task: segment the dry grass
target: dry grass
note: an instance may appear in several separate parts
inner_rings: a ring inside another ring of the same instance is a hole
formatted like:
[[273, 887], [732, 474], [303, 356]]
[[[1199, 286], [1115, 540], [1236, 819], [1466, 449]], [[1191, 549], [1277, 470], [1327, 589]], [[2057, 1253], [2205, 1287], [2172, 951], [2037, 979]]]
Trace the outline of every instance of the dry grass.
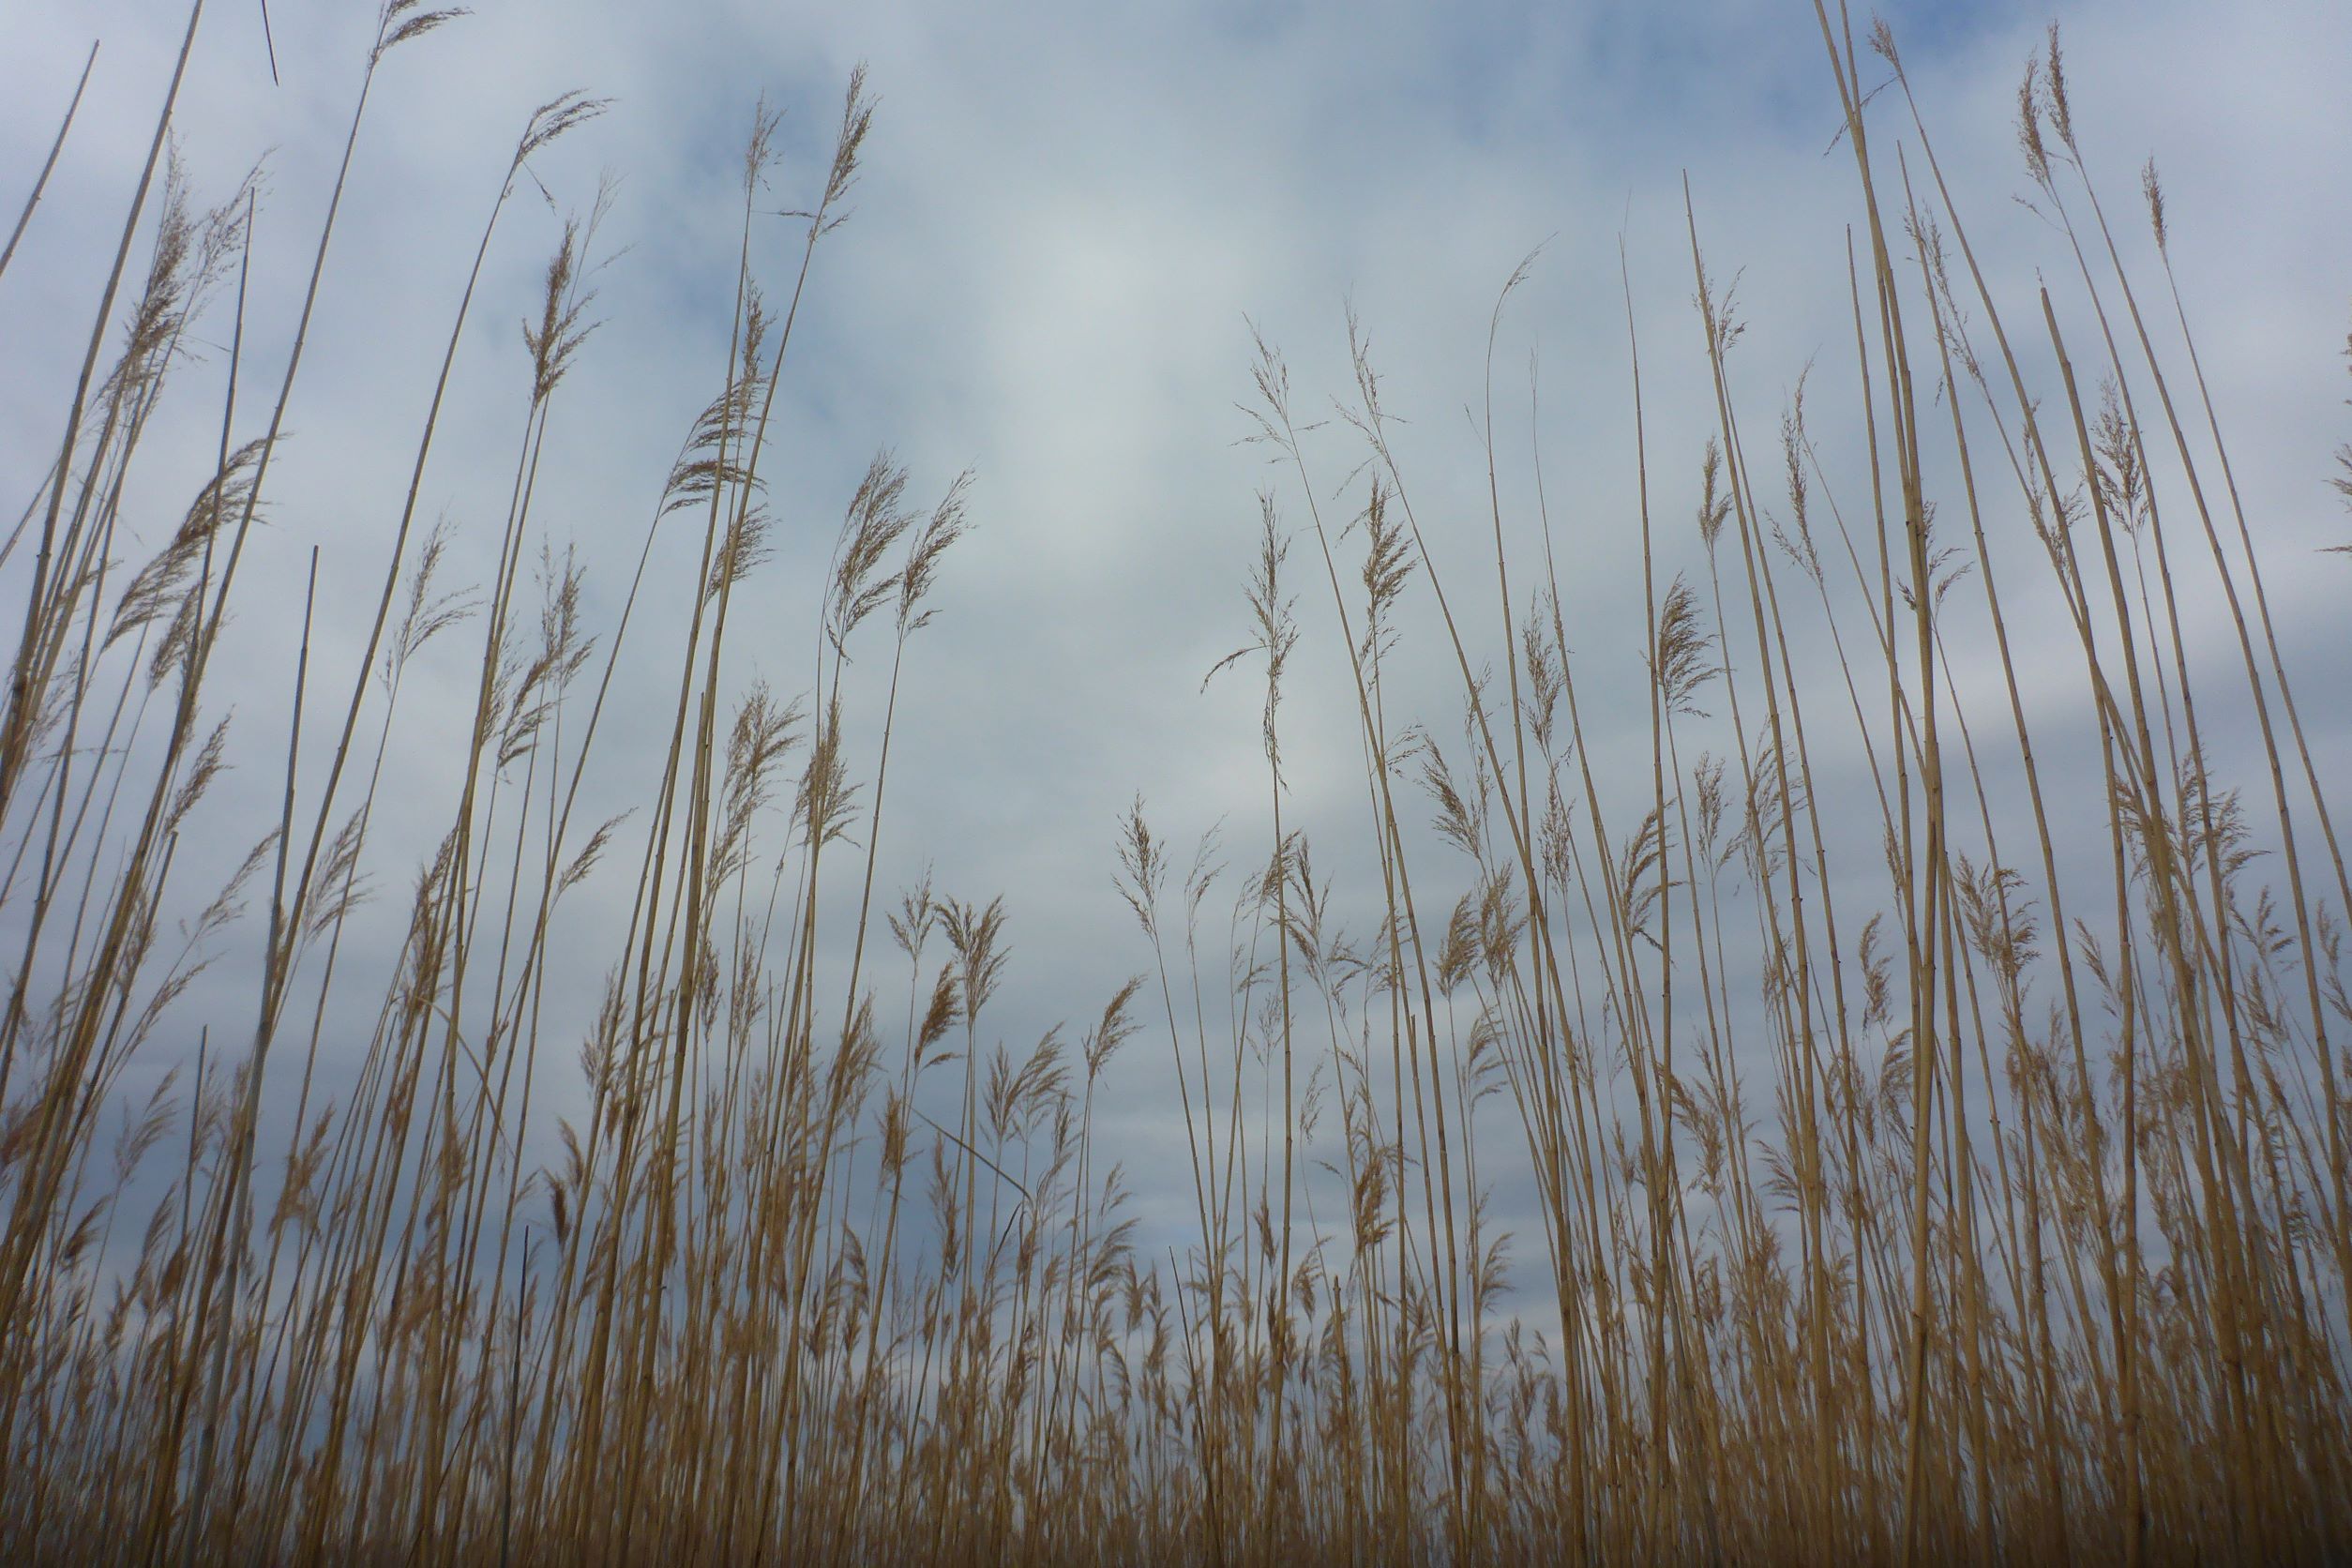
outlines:
[[[1742, 324], [1690, 231], [1696, 322], [1674, 322], [1674, 353], [1703, 354], [1716, 394], [1696, 525], [1651, 511], [1653, 471], [1639, 449], [1648, 756], [1589, 745], [1547, 514], [1539, 561], [1507, 550], [1490, 370], [1485, 532], [1440, 536], [1392, 445], [1365, 339], [1350, 323], [1354, 384], [1334, 430], [1304, 430], [1282, 357], [1261, 339], [1250, 408], [1276, 462], [1229, 680], [1261, 681], [1265, 817], [1234, 832], [1233, 873], [1205, 842], [1187, 862], [1136, 806], [1115, 848], [1146, 971], [1025, 1053], [988, 1026], [1012, 955], [1003, 904], [903, 894], [868, 944], [899, 673], [967, 522], [968, 477], [926, 502], [891, 457], [877, 458], [846, 511], [807, 671], [807, 698], [746, 687], [727, 662], [738, 588], [766, 558], [762, 456], [803, 293], [843, 215], [873, 109], [858, 76], [797, 218], [780, 315], [759, 284], [754, 211], [781, 178], [773, 116], [757, 114], [743, 164], [741, 247], [727, 372], [687, 433], [616, 625], [581, 625], [581, 574], [533, 510], [552, 410], [594, 323], [587, 283], [603, 203], [565, 232], [526, 332], [524, 430], [490, 578], [442, 586], [445, 536], [415, 521], [475, 285], [519, 180], [596, 101], [567, 96], [527, 118], [450, 326], [363, 655], [348, 685], [296, 655], [276, 828], [217, 894], [173, 881], [232, 751], [260, 776], [276, 742], [239, 731], [206, 679], [290, 407], [341, 195], [328, 207], [283, 381], [261, 417], [238, 400], [251, 181], [208, 214], [165, 153], [171, 97], [116, 248], [62, 439], [7, 557], [27, 595], [0, 744], [5, 902], [20, 947], [0, 1024], [0, 1555], [12, 1562], [2328, 1560], [2352, 1551], [2349, 1127], [2333, 1048], [2351, 1030], [2341, 922], [2352, 901], [2329, 807], [2145, 173], [2161, 279], [2127, 269], [2082, 151], [2055, 30], [2020, 87], [2026, 169], [2092, 309], [2063, 324], [2048, 299], [1998, 300], [1981, 274], [1891, 40], [1816, 8], [1865, 221], [1847, 249], [1866, 479], [1831, 474], [1802, 393], [1747, 446], [1734, 371]], [[407, 924], [387, 984], [358, 999], [346, 923], [370, 884], [396, 885], [371, 848], [404, 673], [443, 640], [478, 637], [472, 721], [438, 849], [408, 884]], [[1284, 701], [1303, 639], [1344, 655], [1378, 882], [1369, 931], [1346, 932], [1285, 784]], [[217, 461], [163, 549], [134, 566], [117, 527], [128, 471], [200, 313], [234, 309]], [[634, 879], [580, 1071], [587, 1113], [549, 1126], [541, 1030], [562, 901], [584, 878]], [[1123, 1052], [1163, 1051], [1179, 1085], [1194, 1230], [1174, 1245], [1128, 1214], [1128, 1174], [1099, 1142]], [[675, 660], [661, 784], [627, 821], [577, 816], [623, 658]], [[250, 1039], [175, 1005], [245, 904], [267, 897]], [[700, 560], [670, 646], [628, 641], [657, 533]], [[368, 86], [448, 16], [397, 0], [382, 12], [343, 156], [367, 133]], [[2032, 718], [2056, 693], [2097, 742], [2088, 766], [2046, 769]], [[889, 649], [888, 699], [861, 732], [841, 677], [853, 647]], [[1459, 713], [1395, 712], [1400, 659], [1458, 675]], [[2202, 723], [2250, 711], [2263, 765], [2222, 777]], [[2193, 659], [2181, 604], [2224, 603], [2233, 656]], [[2021, 614], [2060, 628], [2071, 668], [2019, 669]], [[119, 1092], [132, 1059], [197, 1041], [143, 1104]], [[1991, 701], [1965, 701], [1951, 656], [1964, 638]], [[321, 1059], [359, 1063], [348, 1093], [315, 1093]]]

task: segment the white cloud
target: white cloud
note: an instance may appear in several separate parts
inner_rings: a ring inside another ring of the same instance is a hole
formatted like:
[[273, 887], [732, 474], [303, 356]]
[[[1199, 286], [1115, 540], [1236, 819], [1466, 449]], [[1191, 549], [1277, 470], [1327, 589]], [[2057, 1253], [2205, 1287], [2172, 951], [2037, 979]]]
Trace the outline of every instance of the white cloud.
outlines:
[[[490, 6], [389, 61], [362, 140], [245, 606], [212, 702], [236, 705], [251, 754], [210, 859], [230, 864], [264, 823], [307, 547], [322, 547], [324, 688], [347, 680], [384, 555], [448, 320], [511, 140], [531, 107], [575, 85], [616, 97], [611, 113], [537, 162], [500, 232], [424, 486], [424, 522], [445, 510], [468, 528], [460, 573], [487, 574], [521, 422], [524, 361], [515, 335], [556, 233], [536, 190], [577, 209], [607, 164], [622, 173], [591, 340], [560, 403], [537, 516], [591, 565], [594, 629], [607, 634], [671, 453], [722, 370], [734, 253], [738, 144], [761, 90], [790, 110], [779, 199], [806, 200], [852, 60], [868, 59], [882, 103], [850, 225], [821, 247], [768, 461], [779, 526], [777, 559], [749, 584], [733, 668], [803, 689], [821, 573], [848, 492], [876, 447], [897, 447], [925, 500], [973, 464], [978, 533], [948, 561], [938, 624], [911, 653], [879, 887], [885, 897], [928, 859], [946, 890], [1008, 897], [1017, 967], [998, 1022], [1015, 1040], [1093, 1009], [1147, 956], [1109, 885], [1115, 816], [1138, 789], [1179, 838], [1221, 819], [1236, 863], [1261, 852], [1264, 789], [1247, 676], [1199, 692], [1202, 673], [1246, 635], [1241, 596], [1261, 483], [1275, 483], [1289, 526], [1306, 521], [1296, 485], [1245, 446], [1249, 315], [1288, 353], [1304, 409], [1348, 391], [1340, 302], [1351, 298], [1373, 338], [1414, 501], [1450, 585], [1489, 623], [1484, 466], [1462, 410], [1479, 404], [1485, 324], [1500, 281], [1531, 245], [1555, 235], [1504, 323], [1496, 380], [1506, 523], [1533, 565], [1527, 357], [1541, 346], [1545, 476], [1592, 732], [1637, 736], [1638, 575], [1617, 236], [1624, 234], [1642, 339], [1653, 502], [1675, 569], [1702, 569], [1689, 527], [1699, 445], [1711, 428], [1678, 177], [1687, 170], [1711, 267], [1741, 282], [1750, 332], [1733, 365], [1750, 451], [1769, 477], [1774, 418], [1807, 360], [1844, 505], [1860, 507], [1843, 229], [1861, 216], [1820, 40], [1802, 9], [1748, 4], [1562, 15], [1548, 8], [927, 8], [515, 4]], [[2352, 214], [2332, 193], [2352, 144], [2333, 72], [2347, 29], [2334, 7], [2070, 6], [2064, 9], [2076, 113], [2128, 256], [2147, 282], [2135, 168], [2150, 149], [2164, 168], [2181, 277], [2288, 643], [2312, 677], [2341, 654], [2342, 565], [2307, 553], [2346, 533], [2323, 482], [2346, 425], [2341, 362]], [[12, 513], [40, 474], [176, 32], [152, 6], [78, 1], [13, 13], [0, 81], [1, 198], [27, 186], [89, 38], [105, 39], [89, 100], [0, 297], [0, 497]], [[281, 361], [366, 41], [359, 10], [279, 8], [280, 86], [268, 83], [254, 7], [208, 14], [179, 126], [201, 193], [265, 155], [245, 408], [261, 408]], [[1922, 4], [1892, 14], [1937, 146], [2013, 329], [2032, 324], [2037, 274], [2078, 323], [2082, 292], [2060, 238], [2010, 198], [2024, 188], [2009, 116], [2037, 14]], [[1357, 911], [1369, 907], [1352, 715], [1310, 546], [1292, 552], [1309, 641], [1285, 710], [1297, 804]], [[385, 903], [443, 822], [470, 688], [466, 630], [422, 670], [395, 749]], [[650, 788], [668, 703], [660, 657], [683, 567], [665, 549], [660, 603], [637, 631], [597, 817]], [[134, 490], [147, 544], [205, 471], [228, 317], [219, 309]], [[1450, 739], [1457, 682], [1424, 604], [1395, 696]], [[2339, 693], [2314, 683], [2305, 714], [2330, 768], [2352, 747]], [[1138, 1118], [1165, 1115], [1162, 1058], [1140, 1042], [1122, 1061]], [[1314, 445], [1334, 522], [1360, 502], [1330, 493], [1358, 455], [1337, 428]], [[1873, 111], [1890, 190], [1897, 142], [1925, 173], [1892, 93]], [[763, 219], [757, 238], [771, 292], [789, 286], [791, 225]], [[2231, 657], [2227, 621], [2206, 595], [2189, 605], [2198, 649]], [[250, 1012], [234, 965], [198, 996], [230, 1022]], [[606, 913], [626, 908], [630, 853], [615, 853], [597, 885]], [[584, 960], [555, 1040], [584, 1023], [594, 966]], [[2062, 657], [2060, 627], [2024, 630]]]

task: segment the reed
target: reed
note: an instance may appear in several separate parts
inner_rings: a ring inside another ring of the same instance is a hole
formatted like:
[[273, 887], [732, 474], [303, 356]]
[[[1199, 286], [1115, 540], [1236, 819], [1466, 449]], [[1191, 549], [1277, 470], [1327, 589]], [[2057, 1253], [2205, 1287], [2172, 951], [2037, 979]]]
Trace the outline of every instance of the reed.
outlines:
[[[610, 628], [590, 626], [585, 569], [541, 516], [567, 391], [596, 372], [595, 283], [610, 188], [562, 226], [522, 345], [508, 496], [481, 584], [451, 589], [448, 527], [419, 526], [445, 404], [512, 200], [603, 102], [577, 92], [525, 115], [497, 172], [368, 604], [323, 599], [314, 550], [281, 690], [227, 690], [212, 664], [233, 608], [378, 80], [458, 13], [387, 0], [360, 65], [331, 198], [275, 393], [256, 414], [247, 262], [262, 205], [255, 176], [201, 210], [169, 136], [204, 8], [196, 0], [71, 384], [64, 421], [0, 565], [25, 591], [0, 738], [0, 891], [10, 940], [0, 1022], [0, 1556], [12, 1562], [2329, 1561], [2352, 1552], [2352, 1140], [2338, 1052], [2352, 1029], [2342, 943], [2351, 879], [2306, 688], [2299, 705], [2257, 541], [2175, 273], [2163, 187], [2140, 172], [2155, 270], [2128, 257], [2054, 27], [2017, 96], [2022, 170], [2085, 309], [1988, 279], [1891, 33], [1814, 6], [1859, 221], [1845, 236], [1851, 354], [1760, 412], [1704, 214], [1685, 185], [1690, 316], [1641, 321], [1621, 278], [1638, 580], [1594, 581], [1495, 352], [1534, 256], [1498, 293], [1476, 415], [1487, 515], [1467, 528], [1418, 505], [1368, 333], [1349, 319], [1337, 419], [1304, 417], [1279, 350], [1256, 335], [1244, 410], [1273, 463], [1235, 617], [1247, 641], [1203, 676], [1258, 683], [1261, 811], [1187, 850], [1138, 798], [1105, 857], [1134, 922], [1135, 972], [1071, 1003], [1076, 1028], [1001, 1042], [1022, 912], [933, 886], [882, 892], [900, 679], [916, 680], [958, 543], [986, 516], [972, 475], [924, 481], [884, 449], [846, 505], [805, 643], [778, 640], [738, 596], [769, 565], [772, 425], [804, 300], [823, 282], [876, 115], [862, 70], [851, 76], [827, 158], [804, 171], [781, 157], [777, 113], [753, 111], [738, 186], [731, 318]], [[388, 954], [353, 924], [389, 887], [379, 807], [427, 656], [462, 670], [470, 711]], [[1106, 1140], [1142, 1052], [1174, 1078], [1188, 1223], [1147, 1229]], [[193, 501], [135, 564], [124, 497], [158, 421], [208, 432]], [[1285, 706], [1313, 692], [1353, 720], [1360, 766], [1333, 821], [1292, 792]], [[626, 675], [663, 681], [672, 707], [631, 724], [661, 746], [658, 783], [633, 809], [590, 825]], [[219, 887], [188, 889], [178, 850], [223, 809], [230, 766], [272, 782], [272, 826]], [[1644, 369], [1670, 354], [1706, 372], [1703, 451], [1653, 447]], [[179, 347], [209, 310], [234, 311], [219, 409], [183, 405]], [[1641, 596], [1637, 680], [1578, 641], [1579, 602]], [[563, 953], [601, 928], [605, 975], [576, 1067]], [[256, 960], [198, 988], [264, 894]], [[0, 265], [38, 204], [82, 98], [76, 87]], [[314, 623], [367, 627], [344, 671], [314, 646]], [[1449, 684], [1448, 712], [1408, 712], [1399, 691]], [[592, 878], [621, 912], [600, 927], [573, 893]], [[2226, 610], [2226, 645], [2201, 648], [2197, 609]], [[803, 657], [795, 700], [751, 676]], [[135, 1103], [123, 1084], [141, 1058], [170, 1059]]]

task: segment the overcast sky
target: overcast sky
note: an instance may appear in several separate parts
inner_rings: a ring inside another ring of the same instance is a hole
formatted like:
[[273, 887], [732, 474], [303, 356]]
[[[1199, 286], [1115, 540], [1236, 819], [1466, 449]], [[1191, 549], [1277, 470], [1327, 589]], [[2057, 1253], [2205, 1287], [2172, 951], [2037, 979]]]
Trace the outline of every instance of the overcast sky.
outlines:
[[[882, 855], [885, 897], [930, 862], [942, 891], [1007, 898], [1015, 958], [997, 1030], [1015, 1040], [1087, 1017], [1149, 955], [1110, 884], [1117, 818], [1138, 791], [1180, 844], [1219, 820], [1237, 861], [1262, 854], [1267, 830], [1253, 683], [1201, 677], [1248, 635], [1242, 595], [1265, 483], [1293, 527], [1306, 520], [1297, 490], [1244, 437], [1252, 321], [1287, 354], [1303, 410], [1347, 391], [1345, 307], [1368, 331], [1438, 565], [1475, 583], [1485, 472], [1472, 429], [1496, 292], [1524, 254], [1546, 245], [1505, 318], [1497, 357], [1503, 501], [1514, 532], [1531, 540], [1533, 423], [1595, 734], [1637, 733], [1639, 592], [1620, 236], [1642, 340], [1652, 486], [1675, 570], [1703, 565], [1687, 523], [1711, 420], [1683, 219], [1684, 175], [1713, 270], [1745, 273], [1735, 384], [1752, 442], [1768, 441], [1790, 387], [1817, 354], [1817, 430], [1831, 459], [1855, 456], [1844, 232], [1862, 218], [1832, 80], [1809, 6], [1745, 0], [1619, 4], [680, 5], [485, 0], [475, 14], [394, 55], [376, 88], [237, 627], [215, 679], [258, 750], [216, 814], [224, 867], [267, 824], [302, 570], [320, 544], [322, 604], [351, 607], [372, 596], [448, 318], [513, 140], [532, 107], [571, 87], [612, 98], [610, 113], [540, 158], [497, 240], [425, 489], [425, 514], [457, 520], [459, 576], [487, 575], [520, 422], [526, 363], [518, 337], [559, 224], [615, 173], [591, 340], [560, 400], [537, 515], [590, 565], [590, 630], [608, 633], [671, 458], [725, 369], [742, 143], [761, 94], [787, 111], [779, 205], [813, 194], [848, 70], [864, 60], [880, 105], [849, 225], [821, 247], [765, 464], [780, 530], [733, 643], [732, 676], [804, 690], [820, 578], [849, 493], [877, 448], [895, 447], [926, 502], [970, 466], [976, 531], [945, 565], [937, 622], [911, 653]], [[2148, 260], [2134, 188], [2143, 158], [2161, 163], [2182, 282], [2326, 764], [2346, 766], [2343, 611], [2352, 562], [2312, 552], [2352, 533], [2326, 481], [2352, 424], [2342, 353], [2352, 299], [2352, 115], [2343, 88], [2352, 14], [2330, 3], [1924, 4], [1887, 8], [1946, 171], [2011, 317], [2031, 322], [2037, 270], [2066, 312], [2081, 303], [2062, 241], [2025, 206], [2013, 110], [2020, 70], [2052, 16], [2064, 24], [2076, 120], [2135, 264]], [[54, 451], [66, 393], [185, 16], [158, 1], [0, 0], [0, 213], [13, 221], [93, 38], [103, 44], [74, 133], [0, 293], [0, 499], [13, 515]], [[253, 0], [215, 0], [199, 38], [178, 127], [200, 202], [266, 159], [253, 259], [253, 385], [274, 384], [370, 31], [368, 6], [277, 4], [275, 85]], [[1344, 902], [1367, 925], [1354, 726], [1327, 601], [1309, 591], [1287, 716], [1295, 819], [1330, 839]], [[409, 702], [378, 867], [388, 907], [445, 819], [471, 665], [448, 648]], [[151, 549], [207, 472], [228, 316], [217, 310], [138, 477], [135, 525]], [[660, 609], [644, 623], [623, 709], [668, 716]], [[1139, 1140], [1165, 1127], [1165, 1068], [1136, 1052], [1119, 1109]], [[666, 733], [616, 736], [604, 774], [615, 803], [647, 790]], [[197, 998], [249, 1027], [253, 926]], [[331, 610], [313, 656], [331, 687], [348, 681], [364, 618]], [[1424, 635], [1421, 718], [1454, 734], [1457, 686]], [[771, 289], [785, 286], [795, 231], [778, 219], [757, 234]], [[1327, 497], [1361, 455], [1334, 430], [1315, 447]], [[1884, 157], [1911, 134], [1891, 95], [1875, 107]], [[599, 897], [625, 909], [633, 852], [608, 867]], [[2227, 625], [2200, 598], [2194, 634], [2223, 655]], [[158, 1046], [158, 1066], [192, 1039], [195, 1015]]]

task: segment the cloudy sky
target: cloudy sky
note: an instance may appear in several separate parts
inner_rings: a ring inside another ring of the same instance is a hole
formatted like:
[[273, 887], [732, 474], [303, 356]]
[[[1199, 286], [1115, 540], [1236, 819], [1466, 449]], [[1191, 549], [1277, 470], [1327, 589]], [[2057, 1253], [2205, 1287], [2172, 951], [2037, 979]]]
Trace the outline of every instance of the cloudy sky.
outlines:
[[[1861, 220], [1833, 86], [1809, 6], [1746, 0], [1576, 5], [1357, 3], [957, 6], [489, 0], [385, 66], [359, 151], [239, 623], [215, 679], [254, 735], [281, 732], [301, 577], [315, 543], [325, 606], [372, 595], [448, 320], [513, 140], [533, 106], [574, 87], [611, 98], [609, 113], [539, 158], [498, 236], [426, 485], [424, 513], [459, 523], [458, 575], [487, 575], [521, 416], [526, 364], [516, 331], [566, 213], [616, 175], [589, 343], [561, 398], [537, 515], [590, 565], [590, 628], [608, 631], [676, 445], [725, 369], [742, 143], [761, 95], [787, 112], [776, 205], [814, 193], [849, 69], [866, 61], [880, 105], [849, 225], [821, 247], [766, 466], [779, 524], [776, 556], [751, 583], [732, 676], [804, 690], [820, 580], [844, 503], [875, 450], [894, 447], [924, 501], [971, 467], [975, 533], [946, 565], [938, 621], [911, 655], [882, 852], [885, 893], [930, 864], [943, 891], [1007, 898], [1016, 959], [999, 1028], [1016, 1039], [1084, 1017], [1149, 956], [1110, 883], [1117, 817], [1138, 792], [1180, 843], [1220, 821], [1237, 859], [1262, 852], [1264, 788], [1251, 682], [1201, 677], [1248, 635], [1242, 595], [1264, 484], [1292, 526], [1304, 502], [1246, 436], [1252, 322], [1287, 355], [1301, 409], [1319, 416], [1348, 388], [1345, 309], [1364, 324], [1438, 565], [1473, 581], [1486, 477], [1475, 430], [1496, 294], [1523, 256], [1544, 247], [1504, 318], [1495, 362], [1502, 499], [1510, 529], [1533, 538], [1532, 443], [1541, 455], [1595, 742], [1637, 732], [1639, 594], [1621, 240], [1641, 339], [1653, 493], [1675, 570], [1702, 566], [1687, 524], [1711, 424], [1683, 207], [1685, 176], [1711, 269], [1740, 283], [1749, 328], [1734, 370], [1750, 438], [1763, 441], [1809, 361], [1826, 456], [1854, 457], [1845, 228]], [[2352, 118], [2342, 86], [2352, 21], [2341, 5], [1898, 1], [1887, 8], [1941, 159], [2007, 312], [2030, 322], [2038, 273], [2066, 313], [2082, 300], [2062, 240], [2028, 206], [2013, 122], [2019, 72], [2052, 16], [2062, 23], [2083, 144], [2143, 264], [2136, 170], [2152, 154], [2164, 170], [2180, 277], [2291, 649], [2308, 681], [2342, 660], [2347, 563], [2311, 552], [2352, 533], [2326, 483], [2352, 421], [2342, 354], [2352, 300]], [[73, 135], [0, 293], [0, 501], [19, 509], [53, 452], [69, 381], [185, 17], [154, 1], [20, 0], [0, 9], [0, 213], [14, 220], [92, 40], [103, 43]], [[178, 129], [200, 202], [264, 161], [249, 331], [259, 385], [275, 384], [369, 34], [369, 7], [278, 3], [275, 83], [253, 0], [215, 0], [199, 35]], [[1362, 807], [1353, 723], [1326, 601], [1312, 596], [1286, 715], [1296, 819], [1344, 843]], [[472, 673], [460, 652], [421, 671], [398, 748], [386, 839], [413, 860], [438, 832]], [[158, 539], [207, 471], [228, 316], [217, 311], [133, 489], [143, 535]], [[271, 743], [219, 804], [224, 866], [267, 823]], [[668, 714], [657, 609], [623, 686], [624, 714]], [[611, 799], [648, 789], [667, 722], [611, 743]], [[2343, 699], [2321, 679], [2309, 699], [2325, 765], [2352, 766]], [[361, 616], [327, 613], [314, 657], [340, 686], [363, 645]], [[1422, 717], [1451, 734], [1455, 685], [1425, 635]], [[795, 229], [776, 219], [754, 233], [771, 289], [788, 280]], [[1361, 454], [1336, 427], [1313, 446], [1326, 502]], [[1131, 1067], [1136, 1136], [1147, 1138], [1164, 1071]], [[250, 1016], [232, 951], [210, 991], [226, 1016]], [[1343, 899], [1361, 911], [1374, 889], [1335, 844]], [[1885, 150], [1910, 135], [1892, 94], [1876, 106]], [[2198, 600], [2192, 634], [2223, 654], [2227, 625]]]

